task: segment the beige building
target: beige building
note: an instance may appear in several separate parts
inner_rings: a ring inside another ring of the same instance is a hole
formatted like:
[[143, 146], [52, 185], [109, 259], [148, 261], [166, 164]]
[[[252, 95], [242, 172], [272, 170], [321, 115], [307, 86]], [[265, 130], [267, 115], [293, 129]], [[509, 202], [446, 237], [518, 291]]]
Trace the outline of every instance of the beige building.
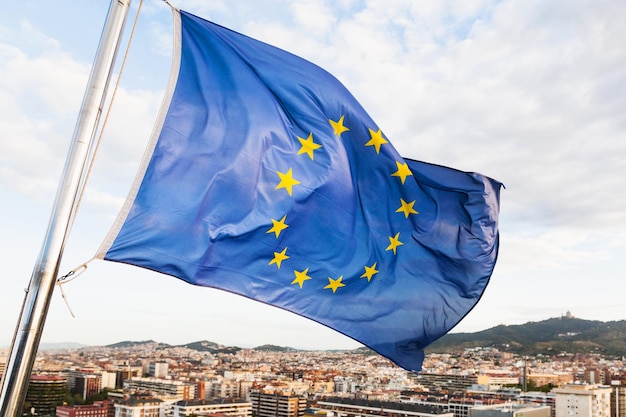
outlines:
[[174, 398], [178, 400], [187, 400], [195, 398], [195, 393], [196, 385], [193, 383], [189, 383], [176, 380], [172, 380], [156, 378], [148, 378], [134, 377], [129, 380], [124, 381], [124, 389], [128, 391], [150, 392], [153, 395], [160, 398]]
[[219, 400], [210, 401], [206, 400], [194, 400], [192, 401], [180, 401], [172, 404], [171, 408], [170, 417], [184, 417], [194, 414], [198, 416], [207, 416], [218, 415], [230, 417], [251, 417], [252, 413], [252, 406], [250, 402], [241, 401]]
[[506, 403], [504, 404], [477, 406], [470, 409], [469, 417], [551, 417], [551, 410], [550, 406], [545, 406], [530, 404]]
[[626, 385], [616, 382], [611, 385], [611, 417], [626, 417]]
[[555, 417], [610, 417], [610, 413], [611, 387], [598, 385], [568, 384], [561, 388], [557, 388], [552, 390], [555, 395]]
[[255, 391], [250, 393], [250, 398], [252, 405], [252, 412], [255, 417], [303, 417], [307, 405], [307, 401], [305, 397], [296, 395], [277, 393], [270, 393]]
[[325, 412], [327, 417], [430, 417], [454, 417], [454, 413], [448, 410], [446, 406], [438, 405], [413, 404], [385, 401], [371, 401], [362, 399], [339, 397], [333, 398], [325, 398], [317, 401], [317, 406], [319, 410]]

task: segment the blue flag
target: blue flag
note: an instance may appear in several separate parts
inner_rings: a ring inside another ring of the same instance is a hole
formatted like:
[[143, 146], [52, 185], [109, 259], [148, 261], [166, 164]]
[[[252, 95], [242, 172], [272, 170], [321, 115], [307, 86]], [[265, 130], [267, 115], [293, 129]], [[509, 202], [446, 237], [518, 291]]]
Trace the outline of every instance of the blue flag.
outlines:
[[409, 370], [420, 371], [425, 347], [455, 326], [478, 302], [491, 276], [497, 257], [500, 183], [483, 176], [402, 158], [386, 137], [346, 88], [327, 72], [304, 59], [181, 11], [175, 13], [175, 33], [180, 42], [175, 51], [175, 71], [148, 151], [126, 205], [98, 253], [99, 258], [136, 265], [182, 279], [193, 284], [221, 289], [288, 310], [330, 327], [358, 341]]

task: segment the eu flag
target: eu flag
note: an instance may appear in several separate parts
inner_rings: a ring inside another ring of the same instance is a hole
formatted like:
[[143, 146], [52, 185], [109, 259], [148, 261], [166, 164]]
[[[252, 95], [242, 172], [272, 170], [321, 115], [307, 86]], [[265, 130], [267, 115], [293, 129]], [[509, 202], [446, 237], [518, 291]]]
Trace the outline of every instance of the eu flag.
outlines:
[[408, 370], [420, 371], [424, 354], [422, 349], [454, 327], [480, 299], [495, 266], [498, 244], [499, 193], [501, 184], [484, 176], [402, 158], [384, 134], [345, 87], [326, 71], [299, 57], [181, 11], [175, 11], [175, 33], [180, 43], [176, 48], [171, 86], [138, 177], [119, 217], [96, 257], [136, 265], [196, 284], [232, 292], [305, 316], [355, 339]]

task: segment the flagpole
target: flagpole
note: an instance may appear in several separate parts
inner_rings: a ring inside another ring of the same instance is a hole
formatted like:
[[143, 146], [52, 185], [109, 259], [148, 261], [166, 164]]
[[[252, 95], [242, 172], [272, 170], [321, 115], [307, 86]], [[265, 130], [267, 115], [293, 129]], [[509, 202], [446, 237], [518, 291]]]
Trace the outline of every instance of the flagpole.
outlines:
[[0, 417], [18, 417], [25, 399], [30, 378], [54, 288], [65, 244], [70, 231], [79, 193], [101, 113], [131, 0], [111, 0], [107, 16], [79, 113], [63, 173], [59, 184], [46, 235], [27, 290], [13, 339], [0, 390]]

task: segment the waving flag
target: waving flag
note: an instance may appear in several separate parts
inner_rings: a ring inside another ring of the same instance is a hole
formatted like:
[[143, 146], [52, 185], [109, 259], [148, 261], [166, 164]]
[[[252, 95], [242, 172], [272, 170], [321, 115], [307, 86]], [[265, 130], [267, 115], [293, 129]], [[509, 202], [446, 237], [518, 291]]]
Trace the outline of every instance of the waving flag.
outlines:
[[469, 312], [481, 296], [492, 273], [497, 257], [500, 183], [483, 176], [401, 158], [382, 131], [340, 82], [318, 66], [291, 54], [181, 11], [175, 13], [175, 32], [180, 42], [175, 52], [175, 72], [151, 144], [134, 186], [120, 215], [96, 257], [131, 264], [173, 276], [193, 284], [221, 289], [288, 310], [326, 325], [366, 345], [408, 370], [420, 371], [424, 347], [447, 332]]

